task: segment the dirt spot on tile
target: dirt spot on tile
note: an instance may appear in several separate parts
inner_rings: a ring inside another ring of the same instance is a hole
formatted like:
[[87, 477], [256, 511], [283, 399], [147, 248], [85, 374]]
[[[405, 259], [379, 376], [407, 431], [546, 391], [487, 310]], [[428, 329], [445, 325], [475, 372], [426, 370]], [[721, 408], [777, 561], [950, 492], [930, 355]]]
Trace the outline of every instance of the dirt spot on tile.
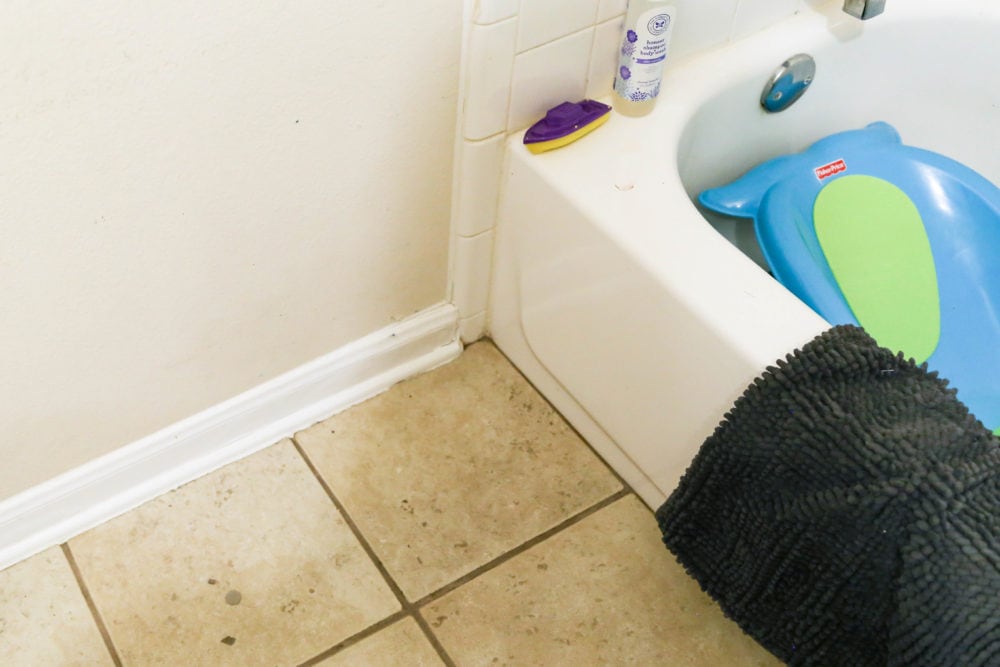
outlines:
[[236, 643], [236, 638], [231, 636], [225, 636], [221, 641], [221, 643], [225, 644], [228, 646], [232, 646]]

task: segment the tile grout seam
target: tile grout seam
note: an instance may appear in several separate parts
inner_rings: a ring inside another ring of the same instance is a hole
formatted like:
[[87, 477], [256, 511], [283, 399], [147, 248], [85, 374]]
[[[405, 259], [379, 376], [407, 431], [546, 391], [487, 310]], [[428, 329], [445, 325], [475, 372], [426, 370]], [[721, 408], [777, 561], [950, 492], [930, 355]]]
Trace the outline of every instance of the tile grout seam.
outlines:
[[401, 609], [356, 633], [342, 640], [333, 646], [299, 664], [299, 667], [310, 667], [335, 654], [368, 638], [410, 615], [406, 610]]
[[553, 526], [432, 592], [411, 603], [405, 596], [346, 510], [299, 443], [293, 437], [292, 442], [316, 478], [398, 599], [402, 609], [391, 616], [357, 633], [303, 663], [301, 667], [311, 665], [371, 636], [391, 624], [389, 618], [394, 622], [406, 616], [412, 616], [447, 667], [456, 666], [419, 610], [490, 571], [618, 501], [626, 497], [635, 496], [634, 491], [623, 482], [622, 488], [581, 510]]
[[118, 667], [122, 667], [123, 663], [114, 644], [106, 625], [86, 584], [75, 558], [72, 553], [68, 543], [61, 543], [60, 548], [74, 576], [75, 580], [96, 625], [113, 662]]
[[[291, 439], [293, 445], [340, 514], [396, 598], [401, 607], [400, 611], [393, 614], [401, 619], [405, 616], [411, 616], [421, 629], [439, 657], [447, 667], [455, 667], [455, 663], [421, 616], [416, 606], [409, 601], [369, 542], [327, 482], [322, 476], [304, 449], [293, 435]], [[303, 665], [315, 664], [313, 661], [328, 657], [390, 625], [383, 620], [348, 638], [304, 663]]]
[[634, 494], [630, 489], [623, 488], [583, 509], [552, 527], [540, 533], [489, 561], [419, 599], [413, 603], [416, 607], [425, 607], [464, 585], [495, 569], [525, 552], [560, 533], [605, 508], [624, 498]]
[[421, 613], [420, 609], [574, 525], [625, 497], [638, 497], [634, 490], [593, 448], [590, 444], [507, 357], [487, 335], [480, 340], [488, 343], [497, 349], [511, 367], [571, 430], [604, 467], [621, 485], [618, 490], [491, 560], [411, 603], [406, 597], [370, 544], [294, 435], [289, 438], [293, 445], [345, 521], [396, 597], [401, 606], [401, 610], [353, 635], [303, 663], [300, 667], [311, 665], [365, 639], [406, 616], [412, 616], [447, 667], [455, 667], [454, 663]]

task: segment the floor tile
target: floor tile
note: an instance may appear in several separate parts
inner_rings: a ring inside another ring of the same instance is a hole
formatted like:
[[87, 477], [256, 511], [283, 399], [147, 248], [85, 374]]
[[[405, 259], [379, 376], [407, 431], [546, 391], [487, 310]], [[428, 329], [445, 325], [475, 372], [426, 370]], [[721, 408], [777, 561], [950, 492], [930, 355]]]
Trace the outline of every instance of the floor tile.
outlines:
[[4, 665], [61, 665], [74, 666], [113, 665], [112, 660], [68, 563], [59, 547], [54, 547], [0, 572], [0, 654]]
[[399, 384], [385, 393], [296, 435], [298, 440], [408, 598], [414, 602], [619, 490], [621, 483], [490, 343], [482, 342], [469, 346], [457, 361]]
[[504, 664], [513, 665], [613, 665], [624, 664], [716, 667], [720, 665], [769, 666], [782, 664], [731, 623], [663, 547], [653, 514], [632, 495], [619, 500], [429, 604], [421, 612], [451, 657], [460, 665]]
[[431, 667], [440, 666], [444, 664], [417, 624], [411, 617], [407, 617], [352, 646], [317, 664], [323, 667], [353, 667], [364, 665], [383, 667]]
[[290, 441], [285, 441], [189, 484], [70, 541], [70, 548], [125, 665], [260, 665], [293, 664], [316, 655], [399, 609], [399, 603]]

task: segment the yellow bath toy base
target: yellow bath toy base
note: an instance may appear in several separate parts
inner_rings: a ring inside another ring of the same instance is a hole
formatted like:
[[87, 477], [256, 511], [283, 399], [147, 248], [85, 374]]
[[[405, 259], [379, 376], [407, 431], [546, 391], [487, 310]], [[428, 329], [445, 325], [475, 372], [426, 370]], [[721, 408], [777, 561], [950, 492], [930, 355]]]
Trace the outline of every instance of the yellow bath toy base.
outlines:
[[529, 151], [536, 154], [565, 146], [579, 139], [604, 124], [611, 115], [605, 115], [578, 129], [563, 137], [541, 142], [525, 144]]

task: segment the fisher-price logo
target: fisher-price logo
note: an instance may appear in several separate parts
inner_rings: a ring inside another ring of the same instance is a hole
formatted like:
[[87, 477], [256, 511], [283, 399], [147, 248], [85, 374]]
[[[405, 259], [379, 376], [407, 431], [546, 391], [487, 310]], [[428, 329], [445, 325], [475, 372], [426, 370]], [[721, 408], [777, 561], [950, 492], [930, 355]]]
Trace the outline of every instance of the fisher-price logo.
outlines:
[[847, 167], [845, 162], [842, 158], [814, 169], [815, 176], [820, 180], [821, 180], [845, 171]]

